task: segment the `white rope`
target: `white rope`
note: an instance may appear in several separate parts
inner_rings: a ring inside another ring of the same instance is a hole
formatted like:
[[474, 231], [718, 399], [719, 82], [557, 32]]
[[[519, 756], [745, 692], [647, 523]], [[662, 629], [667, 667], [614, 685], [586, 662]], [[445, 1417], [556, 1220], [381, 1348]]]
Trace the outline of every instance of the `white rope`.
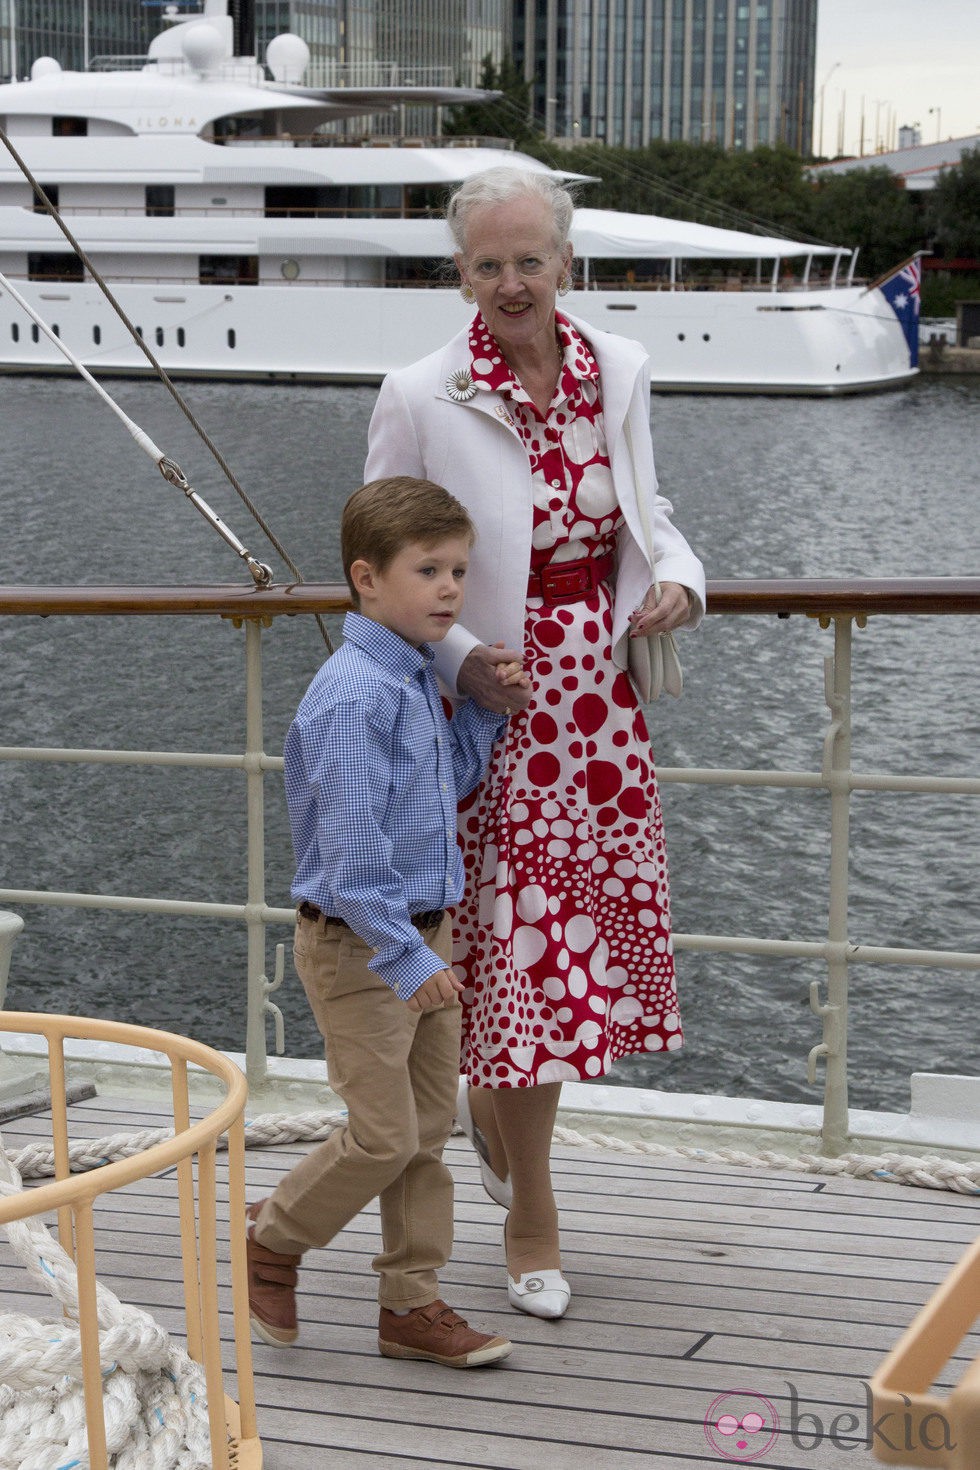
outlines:
[[[298, 1141], [320, 1141], [346, 1120], [346, 1112], [313, 1111], [294, 1114], [268, 1114], [245, 1124], [245, 1147], [275, 1146]], [[96, 1140], [80, 1140], [68, 1145], [68, 1159], [71, 1172], [84, 1172], [123, 1158], [131, 1157], [175, 1136], [173, 1130], [162, 1128], [115, 1134]], [[30, 1144], [12, 1158], [23, 1180], [55, 1176], [55, 1161], [53, 1147], [47, 1144]], [[227, 1136], [221, 1136], [216, 1142], [217, 1151], [227, 1149]]]
[[846, 1175], [925, 1188], [948, 1190], [971, 1195], [980, 1195], [980, 1165], [934, 1156], [844, 1154], [835, 1157], [807, 1154], [792, 1156], [764, 1150], [753, 1154], [734, 1149], [711, 1150], [683, 1145], [662, 1145], [642, 1140], [631, 1140], [599, 1132], [586, 1134], [558, 1125], [553, 1134], [554, 1141], [565, 1145], [603, 1148], [629, 1154], [662, 1157], [681, 1157], [700, 1162], [747, 1167], [793, 1170], [836, 1176]]
[[[678, 1144], [670, 1145], [630, 1139], [599, 1131], [585, 1132], [557, 1125], [553, 1133], [554, 1142], [567, 1146], [601, 1148], [622, 1153], [655, 1157], [682, 1157], [701, 1162], [745, 1167], [803, 1171], [831, 1176], [846, 1175], [980, 1196], [980, 1165], [934, 1156], [844, 1154], [836, 1157], [807, 1154], [792, 1156], [770, 1151], [751, 1153], [734, 1149], [711, 1150]], [[310, 1111], [296, 1114], [266, 1114], [245, 1123], [245, 1147], [272, 1147], [293, 1142], [321, 1140], [346, 1120], [345, 1112]], [[149, 1130], [71, 1144], [68, 1159], [73, 1172], [94, 1168], [120, 1157], [127, 1157], [174, 1135], [168, 1130]], [[24, 1179], [54, 1175], [54, 1152], [49, 1146], [29, 1145], [14, 1160]], [[220, 1139], [217, 1147], [226, 1147], [226, 1140]]]
[[[78, 1287], [76, 1266], [39, 1220], [9, 1222], [5, 1227], [13, 1252], [34, 1283], [49, 1293], [64, 1308], [65, 1318], [41, 1322], [20, 1313], [0, 1313], [0, 1470], [89, 1470], [78, 1310]], [[96, 1290], [107, 1452], [114, 1470], [210, 1470], [212, 1462], [203, 1367], [193, 1361], [148, 1314], [123, 1302], [99, 1283]], [[22, 1176], [4, 1151], [0, 1139], [0, 1195], [11, 1196], [22, 1193]]]

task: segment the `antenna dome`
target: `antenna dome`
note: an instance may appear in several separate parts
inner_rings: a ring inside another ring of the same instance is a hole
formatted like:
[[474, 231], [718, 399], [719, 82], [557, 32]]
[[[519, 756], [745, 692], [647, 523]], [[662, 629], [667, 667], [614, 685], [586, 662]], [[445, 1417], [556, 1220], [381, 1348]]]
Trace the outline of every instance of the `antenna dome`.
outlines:
[[225, 41], [217, 28], [205, 22], [198, 22], [182, 28], [181, 45], [185, 58], [194, 70], [203, 74], [215, 69], [224, 58], [226, 53]]
[[287, 32], [274, 37], [269, 43], [266, 52], [266, 61], [275, 80], [279, 82], [299, 83], [302, 79], [310, 60], [310, 48], [300, 36]]

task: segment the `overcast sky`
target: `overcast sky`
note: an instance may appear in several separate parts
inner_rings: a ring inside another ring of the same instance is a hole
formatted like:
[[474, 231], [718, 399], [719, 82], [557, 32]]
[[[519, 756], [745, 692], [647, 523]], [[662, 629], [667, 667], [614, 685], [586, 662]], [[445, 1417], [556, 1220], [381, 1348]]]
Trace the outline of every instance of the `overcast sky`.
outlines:
[[[862, 97], [864, 110], [864, 153], [876, 152], [876, 141], [892, 146], [901, 125], [918, 123], [923, 142], [980, 133], [980, 0], [819, 0], [815, 80], [814, 150], [831, 156], [837, 152], [842, 125], [845, 153], [860, 153]], [[821, 111], [823, 115], [823, 145], [821, 149]]]

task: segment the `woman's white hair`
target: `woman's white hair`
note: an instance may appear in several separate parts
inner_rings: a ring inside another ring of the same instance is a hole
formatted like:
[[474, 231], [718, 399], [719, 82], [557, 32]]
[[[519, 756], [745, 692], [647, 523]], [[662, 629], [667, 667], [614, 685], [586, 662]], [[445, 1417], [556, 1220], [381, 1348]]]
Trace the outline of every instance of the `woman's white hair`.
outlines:
[[531, 195], [541, 199], [549, 206], [554, 222], [558, 248], [563, 248], [568, 242], [575, 206], [571, 193], [554, 174], [501, 165], [489, 168], [470, 177], [454, 191], [447, 206], [446, 219], [459, 252], [464, 251], [467, 221], [472, 210], [494, 204], [506, 203], [522, 195]]

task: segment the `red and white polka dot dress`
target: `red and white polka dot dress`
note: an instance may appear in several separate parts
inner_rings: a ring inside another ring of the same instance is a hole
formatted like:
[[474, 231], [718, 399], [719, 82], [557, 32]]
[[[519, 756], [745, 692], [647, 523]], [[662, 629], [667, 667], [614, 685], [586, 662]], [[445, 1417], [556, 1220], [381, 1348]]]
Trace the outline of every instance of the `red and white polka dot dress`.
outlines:
[[[456, 969], [465, 981], [462, 1070], [474, 1086], [510, 1087], [599, 1077], [622, 1055], [677, 1049], [682, 1043], [670, 933], [667, 861], [659, 797], [646, 728], [629, 677], [612, 663], [612, 596], [606, 582], [585, 600], [552, 607], [528, 598], [524, 663], [534, 682], [530, 708], [511, 719], [484, 781], [460, 808], [460, 834], [468, 885], [457, 914]], [[559, 316], [566, 357], [546, 420], [542, 418], [502, 358], [494, 338], [478, 315], [470, 332], [474, 377], [503, 393], [530, 457], [534, 506], [532, 566], [613, 551], [621, 518], [609, 472], [596, 365], [583, 339]]]

